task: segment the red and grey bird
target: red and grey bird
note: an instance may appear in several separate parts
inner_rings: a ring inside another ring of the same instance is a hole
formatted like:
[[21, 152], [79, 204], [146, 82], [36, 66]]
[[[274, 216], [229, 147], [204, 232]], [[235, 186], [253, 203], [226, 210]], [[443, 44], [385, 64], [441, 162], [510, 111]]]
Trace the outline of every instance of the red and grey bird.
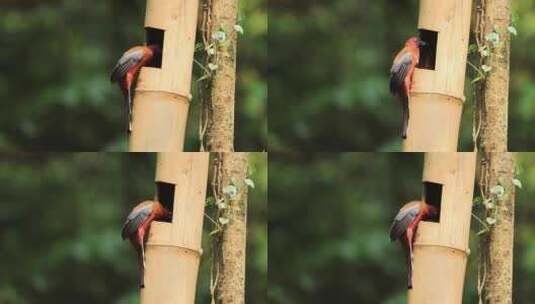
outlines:
[[124, 96], [127, 106], [128, 116], [128, 131], [132, 130], [132, 86], [135, 78], [139, 70], [153, 59], [157, 55], [161, 54], [161, 48], [157, 45], [150, 45], [146, 46], [136, 46], [126, 51], [118, 61], [111, 73], [111, 82], [118, 82]]
[[439, 214], [437, 208], [432, 205], [428, 204], [423, 201], [411, 201], [403, 206], [395, 217], [390, 230], [390, 237], [391, 241], [400, 240], [405, 250], [407, 250], [408, 274], [408, 288], [411, 289], [412, 285], [413, 257], [413, 245], [418, 225], [421, 220], [427, 220], [435, 217]]
[[399, 97], [402, 105], [402, 122], [401, 137], [405, 139], [407, 135], [408, 122], [409, 118], [409, 112], [408, 99], [412, 86], [413, 75], [415, 68], [419, 61], [420, 53], [420, 48], [427, 44], [417, 37], [412, 37], [407, 40], [403, 49], [396, 54], [390, 72], [390, 90], [393, 95]]
[[134, 207], [128, 216], [126, 221], [123, 226], [121, 235], [124, 241], [127, 237], [131, 242], [138, 254], [138, 262], [140, 274], [140, 282], [139, 284], [140, 288], [144, 288], [144, 272], [145, 264], [144, 243], [148, 236], [148, 231], [153, 220], [171, 220], [171, 213], [158, 201], [147, 200]]

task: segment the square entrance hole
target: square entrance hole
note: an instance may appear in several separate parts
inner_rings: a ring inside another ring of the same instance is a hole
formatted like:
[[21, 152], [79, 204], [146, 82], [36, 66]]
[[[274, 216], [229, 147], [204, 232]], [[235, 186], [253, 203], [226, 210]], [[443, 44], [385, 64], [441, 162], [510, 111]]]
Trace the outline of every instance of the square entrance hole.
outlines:
[[419, 34], [420, 40], [425, 41], [426, 45], [420, 48], [420, 56], [419, 63], [416, 67], [422, 69], [435, 70], [436, 60], [437, 46], [438, 32], [423, 29], [419, 29]]
[[[168, 183], [162, 182], [156, 182], [157, 190], [157, 200], [168, 210], [172, 212], [173, 212], [174, 202], [175, 188], [175, 184]], [[171, 222], [171, 218], [170, 220], [165, 222]]]
[[155, 54], [153, 58], [147, 65], [148, 67], [161, 68], [163, 51], [164, 49], [164, 41], [165, 31], [160, 29], [149, 27], [145, 27], [146, 35], [146, 45], [158, 45], [161, 51], [161, 52]]
[[443, 185], [438, 183], [428, 182], [423, 182], [424, 190], [424, 199], [426, 203], [432, 205], [438, 210], [438, 214], [434, 217], [427, 221], [434, 222], [439, 222], [440, 220], [441, 207], [442, 193]]

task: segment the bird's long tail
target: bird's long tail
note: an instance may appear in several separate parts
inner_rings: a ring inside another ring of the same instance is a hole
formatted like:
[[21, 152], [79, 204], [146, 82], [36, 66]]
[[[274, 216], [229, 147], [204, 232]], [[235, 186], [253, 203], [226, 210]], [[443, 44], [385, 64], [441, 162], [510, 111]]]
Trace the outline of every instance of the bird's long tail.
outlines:
[[128, 129], [126, 130], [130, 133], [132, 129], [131, 118], [131, 94], [130, 89], [128, 89], [126, 85], [121, 85], [122, 92], [123, 92], [125, 107], [125, 112], [124, 117], [128, 124]]
[[409, 118], [409, 112], [408, 95], [403, 93], [400, 96], [402, 107], [402, 124], [401, 135], [402, 139], [406, 139], [407, 135], [408, 124]]
[[138, 259], [139, 275], [140, 275], [139, 282], [139, 288], [143, 288], [145, 287], [144, 282], [144, 275], [145, 271], [144, 262], [144, 255], [142, 249], [139, 253]]
[[408, 263], [408, 289], [412, 289], [412, 279], [413, 265], [411, 255], [409, 252], [407, 259]]
[[128, 124], [128, 131], [131, 132], [132, 130], [132, 102], [131, 93], [131, 89], [127, 89], [127, 97], [126, 104], [127, 102]]

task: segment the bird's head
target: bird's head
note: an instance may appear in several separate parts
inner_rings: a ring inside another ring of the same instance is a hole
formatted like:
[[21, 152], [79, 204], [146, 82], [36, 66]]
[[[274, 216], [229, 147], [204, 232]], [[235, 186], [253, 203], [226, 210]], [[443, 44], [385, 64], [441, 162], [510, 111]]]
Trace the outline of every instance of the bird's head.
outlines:
[[168, 221], [172, 221], [172, 213], [164, 207], [164, 219]]
[[162, 204], [158, 201], [154, 201], [154, 205], [156, 209], [156, 213], [158, 214], [159, 218], [165, 221], [171, 221], [172, 219], [172, 213]]
[[152, 45], [148, 45], [148, 49], [149, 47], [152, 51], [154, 55], [161, 55], [162, 51], [159, 45], [153, 44]]
[[436, 218], [439, 214], [438, 208], [430, 204], [426, 204], [427, 210], [428, 210], [428, 214], [430, 218]]
[[420, 37], [413, 36], [408, 39], [406, 43], [406, 46], [416, 47], [418, 48], [423, 47], [427, 45], [427, 43], [419, 38]]

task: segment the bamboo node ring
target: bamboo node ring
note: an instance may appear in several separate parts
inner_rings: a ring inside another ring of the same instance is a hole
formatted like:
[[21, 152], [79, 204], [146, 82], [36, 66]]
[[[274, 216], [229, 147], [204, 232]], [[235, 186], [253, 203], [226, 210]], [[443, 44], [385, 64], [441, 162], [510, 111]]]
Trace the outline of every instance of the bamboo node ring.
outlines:
[[465, 255], [469, 255], [470, 253], [470, 249], [468, 248], [464, 248], [451, 246], [439, 243], [429, 242], [415, 242], [414, 244], [416, 247], [416, 245], [424, 247], [426, 246], [431, 247], [442, 247], [453, 250], [458, 251], [465, 254]]
[[411, 91], [411, 94], [409, 95], [439, 95], [454, 99], [459, 103], [462, 105], [465, 101], [465, 96], [458, 96], [454, 95], [451, 93], [445, 93], [433, 91]]
[[169, 247], [173, 247], [177, 249], [181, 249], [188, 252], [193, 254], [199, 257], [202, 256], [203, 252], [202, 248], [193, 248], [182, 245], [173, 244], [164, 242], [158, 242], [150, 241], [145, 245], [150, 246]]
[[172, 95], [178, 97], [175, 99], [182, 100], [186, 100], [186, 102], [191, 102], [192, 98], [192, 94], [188, 93], [180, 92], [165, 90], [157, 89], [159, 90], [153, 89], [136, 88], [136, 92], [159, 93], [163, 93]]

